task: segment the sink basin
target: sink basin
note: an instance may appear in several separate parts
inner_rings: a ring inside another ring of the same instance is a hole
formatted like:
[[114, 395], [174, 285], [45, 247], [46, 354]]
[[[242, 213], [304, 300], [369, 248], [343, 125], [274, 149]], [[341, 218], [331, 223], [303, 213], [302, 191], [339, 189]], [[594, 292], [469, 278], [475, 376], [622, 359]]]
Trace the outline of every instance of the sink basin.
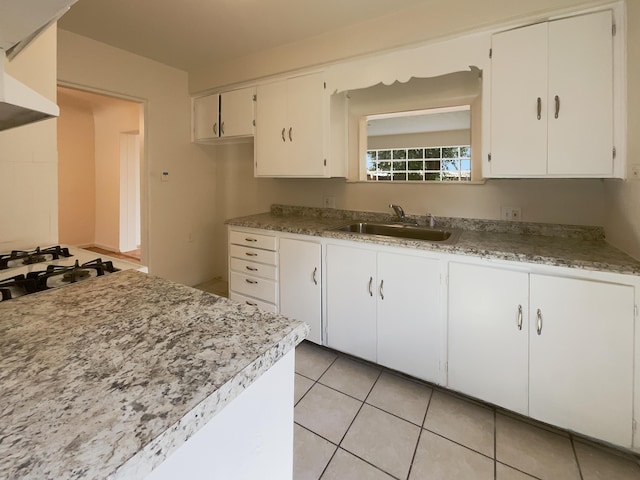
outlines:
[[418, 240], [441, 243], [456, 243], [459, 237], [461, 231], [454, 229], [444, 229], [430, 228], [401, 224], [384, 224], [359, 222], [346, 225], [332, 229], [334, 231], [338, 231], [350, 233], [373, 235]]

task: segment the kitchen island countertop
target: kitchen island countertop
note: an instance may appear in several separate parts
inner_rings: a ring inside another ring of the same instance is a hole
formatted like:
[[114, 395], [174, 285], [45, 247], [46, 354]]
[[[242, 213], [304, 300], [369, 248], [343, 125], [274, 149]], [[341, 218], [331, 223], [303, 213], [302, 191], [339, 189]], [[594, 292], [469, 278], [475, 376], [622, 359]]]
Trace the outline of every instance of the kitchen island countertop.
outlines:
[[[621, 274], [640, 275], [640, 262], [607, 243], [601, 228], [570, 225], [541, 224], [449, 218], [438, 218], [438, 226], [445, 228], [461, 228], [462, 233], [457, 243], [451, 244], [332, 231], [336, 227], [355, 221], [392, 222], [394, 218], [386, 214], [274, 205], [270, 212], [230, 219], [226, 223], [231, 226], [263, 229], [291, 233], [395, 246], [496, 259], [549, 265]], [[413, 217], [410, 219], [424, 222], [424, 218]]]
[[152, 470], [304, 338], [309, 331], [306, 324], [135, 271], [124, 271], [60, 288], [0, 303], [0, 379], [2, 386], [2, 413], [0, 417], [0, 478], [60, 479], [65, 478], [141, 478]]

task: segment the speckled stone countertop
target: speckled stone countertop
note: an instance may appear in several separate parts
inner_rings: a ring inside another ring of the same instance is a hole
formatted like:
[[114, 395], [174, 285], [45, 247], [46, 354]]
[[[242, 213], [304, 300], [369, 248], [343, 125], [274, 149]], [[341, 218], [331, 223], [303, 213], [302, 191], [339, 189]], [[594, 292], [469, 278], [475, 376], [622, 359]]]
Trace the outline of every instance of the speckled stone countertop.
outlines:
[[[272, 205], [271, 212], [230, 219], [226, 223], [230, 225], [380, 244], [506, 260], [634, 275], [640, 275], [640, 262], [605, 242], [603, 229], [599, 227], [496, 221], [441, 217], [436, 219], [436, 227], [462, 229], [458, 242], [451, 244], [331, 231], [331, 229], [353, 221], [392, 222], [396, 219], [391, 215], [377, 213]], [[407, 215], [408, 219], [424, 225], [427, 218]]]
[[0, 380], [2, 387], [2, 404], [0, 416], [0, 478], [5, 479], [141, 479], [298, 343], [309, 333], [306, 324], [135, 271], [129, 270], [0, 303]]

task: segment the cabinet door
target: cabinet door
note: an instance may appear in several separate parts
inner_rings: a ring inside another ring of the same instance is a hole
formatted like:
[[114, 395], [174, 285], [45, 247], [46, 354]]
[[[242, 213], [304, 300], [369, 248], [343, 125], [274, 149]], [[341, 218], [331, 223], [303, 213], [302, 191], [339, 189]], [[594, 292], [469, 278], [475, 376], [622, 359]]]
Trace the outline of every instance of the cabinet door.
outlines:
[[451, 263], [449, 269], [448, 374], [448, 387], [503, 407], [527, 415], [528, 398], [528, 273], [489, 267]]
[[327, 267], [327, 343], [329, 347], [375, 362], [376, 358], [376, 299], [375, 295], [376, 283], [375, 273], [376, 267], [376, 253], [368, 250], [328, 244], [326, 261]]
[[[491, 113], [491, 158], [490, 167], [492, 176], [544, 175], [547, 171], [547, 112], [551, 110], [547, 100], [547, 55], [548, 27], [546, 22], [501, 33], [492, 36]], [[538, 104], [541, 110], [538, 116]]]
[[380, 364], [425, 380], [440, 383], [439, 367], [440, 357], [440, 280], [439, 261], [431, 259], [397, 254], [380, 253], [378, 257], [377, 312], [377, 360]]
[[631, 447], [632, 437], [634, 289], [630, 286], [531, 274], [530, 279], [530, 415], [534, 418], [619, 445]]
[[285, 175], [300, 176], [322, 176], [324, 172], [323, 141], [323, 108], [324, 88], [322, 74], [312, 74], [288, 79], [288, 115], [287, 138], [290, 148], [290, 156]]
[[254, 131], [254, 97], [255, 89], [252, 87], [222, 93], [220, 97], [220, 137], [247, 136], [253, 135]]
[[[613, 146], [613, 66], [612, 13], [607, 11], [550, 22], [549, 30], [548, 169], [548, 174], [569, 175], [611, 175], [613, 168], [612, 150]], [[556, 96], [558, 100], [558, 114], [556, 118]]]
[[194, 140], [202, 140], [219, 138], [219, 95], [215, 94], [196, 98], [193, 101], [194, 115], [193, 119], [194, 123]]
[[318, 344], [322, 344], [321, 323], [322, 314], [321, 307], [321, 245], [313, 242], [282, 238], [280, 242], [279, 252], [280, 296], [280, 313], [285, 316], [306, 322], [310, 325], [311, 331], [307, 339]]
[[285, 80], [257, 86], [255, 145], [256, 166], [255, 171], [256, 176], [277, 176], [287, 169], [288, 163], [287, 154], [288, 150], [287, 125], [287, 84]]

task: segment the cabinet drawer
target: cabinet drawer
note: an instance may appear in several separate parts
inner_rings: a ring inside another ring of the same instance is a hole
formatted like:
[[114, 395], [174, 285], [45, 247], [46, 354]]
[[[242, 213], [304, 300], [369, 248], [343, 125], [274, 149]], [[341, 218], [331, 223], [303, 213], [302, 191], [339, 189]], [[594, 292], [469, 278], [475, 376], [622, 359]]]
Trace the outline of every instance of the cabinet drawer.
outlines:
[[235, 231], [230, 231], [230, 243], [240, 245], [256, 248], [274, 251], [276, 250], [276, 244], [277, 240], [276, 237]]
[[277, 255], [275, 251], [264, 250], [237, 245], [230, 245], [229, 253], [231, 257], [248, 260], [252, 262], [257, 262], [276, 266]]
[[277, 309], [276, 305], [260, 300], [236, 293], [237, 292], [231, 292], [229, 298], [232, 300], [249, 305], [255, 306], [262, 310], [273, 313], [277, 313]]
[[231, 270], [253, 276], [256, 276], [273, 280], [277, 280], [276, 267], [272, 265], [267, 265], [231, 257], [230, 262], [230, 266]]
[[235, 292], [246, 295], [275, 304], [277, 297], [277, 283], [274, 281], [251, 276], [235, 272], [231, 272], [230, 279], [231, 280], [230, 289]]

